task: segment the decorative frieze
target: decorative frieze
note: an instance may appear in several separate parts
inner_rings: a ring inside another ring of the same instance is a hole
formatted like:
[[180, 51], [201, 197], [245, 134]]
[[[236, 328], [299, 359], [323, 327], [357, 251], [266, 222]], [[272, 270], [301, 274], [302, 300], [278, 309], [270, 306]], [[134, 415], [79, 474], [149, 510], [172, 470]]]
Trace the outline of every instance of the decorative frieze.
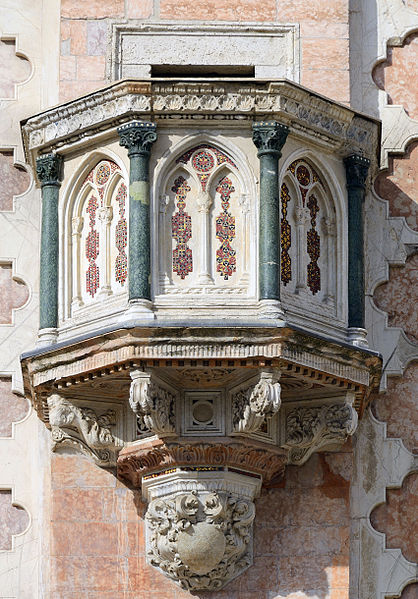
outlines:
[[125, 80], [28, 119], [21, 125], [27, 159], [34, 168], [36, 155], [80, 142], [88, 133], [90, 138], [123, 124], [134, 114], [139, 118], [176, 121], [195, 120], [232, 120], [252, 122], [256, 118], [279, 119], [285, 125], [292, 125], [292, 134], [335, 150], [342, 155], [362, 151], [373, 157], [379, 127], [374, 121], [356, 113], [349, 108], [315, 95], [310, 91], [288, 81], [264, 82], [205, 82], [169, 83]]
[[102, 466], [107, 467], [115, 466], [118, 448], [117, 443], [110, 428], [116, 424], [116, 411], [109, 409], [99, 415], [92, 409], [88, 407], [78, 407], [69, 400], [58, 394], [51, 394], [47, 401], [49, 412], [49, 422], [51, 429], [54, 450], [62, 446], [75, 446], [92, 457]]

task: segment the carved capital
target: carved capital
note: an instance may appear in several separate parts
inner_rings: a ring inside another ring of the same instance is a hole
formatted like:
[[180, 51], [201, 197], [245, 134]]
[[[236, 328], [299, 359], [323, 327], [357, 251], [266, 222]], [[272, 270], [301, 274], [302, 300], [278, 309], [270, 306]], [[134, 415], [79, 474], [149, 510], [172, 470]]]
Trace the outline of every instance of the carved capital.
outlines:
[[264, 423], [266, 418], [270, 418], [279, 411], [281, 403], [280, 394], [281, 390], [279, 382], [281, 372], [275, 368], [269, 371], [264, 371], [259, 374], [259, 379], [257, 383], [246, 389], [240, 390], [232, 396], [233, 424], [234, 433], [253, 433], [259, 430]]
[[255, 515], [255, 507], [251, 497], [240, 497], [224, 491], [191, 490], [181, 493], [173, 492], [163, 498], [151, 500], [146, 515], [148, 530], [148, 562], [159, 569], [187, 590], [218, 590], [252, 564], [252, 526]]
[[63, 176], [63, 156], [56, 154], [40, 155], [36, 160], [36, 172], [38, 180], [42, 187], [48, 185], [60, 186]]
[[288, 127], [272, 120], [271, 122], [265, 122], [253, 123], [253, 141], [258, 149], [258, 156], [268, 153], [275, 154], [280, 158], [282, 149], [286, 141], [289, 131]]
[[344, 163], [346, 171], [347, 188], [360, 188], [364, 190], [370, 164], [370, 160], [362, 155], [357, 154], [353, 154], [344, 158]]
[[128, 156], [130, 157], [136, 154], [149, 156], [152, 145], [157, 140], [156, 126], [154, 123], [143, 121], [133, 121], [118, 128], [118, 132], [120, 139], [120, 145], [128, 149]]
[[348, 437], [355, 432], [357, 425], [357, 413], [351, 404], [340, 404], [326, 405], [315, 407], [301, 407], [292, 409], [286, 416], [286, 437], [283, 447], [290, 449], [289, 463], [301, 465], [315, 452], [326, 447], [330, 447], [344, 443]]
[[213, 202], [211, 197], [210, 196], [207, 192], [202, 192], [197, 196], [196, 201], [198, 207], [198, 211], [201, 212], [208, 214], [209, 212]]
[[169, 436], [175, 435], [175, 395], [158, 384], [150, 373], [137, 370], [131, 372], [132, 383], [130, 389], [130, 396], [129, 400], [131, 408], [137, 416], [138, 422], [138, 432], [145, 434], [150, 432], [161, 436]]
[[114, 410], [108, 410], [100, 415], [90, 408], [77, 406], [58, 394], [52, 394], [47, 400], [54, 450], [63, 445], [76, 446], [84, 452], [92, 456], [101, 466], [113, 466], [116, 462], [117, 452], [116, 443], [110, 427], [116, 424], [116, 415]]

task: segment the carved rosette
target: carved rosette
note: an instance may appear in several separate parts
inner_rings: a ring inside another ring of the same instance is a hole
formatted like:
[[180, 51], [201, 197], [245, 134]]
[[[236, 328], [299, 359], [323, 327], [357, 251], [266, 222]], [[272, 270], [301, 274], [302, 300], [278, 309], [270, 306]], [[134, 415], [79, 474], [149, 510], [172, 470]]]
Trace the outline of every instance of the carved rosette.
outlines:
[[176, 395], [172, 393], [158, 384], [153, 376], [149, 373], [141, 371], [132, 371], [131, 374], [132, 381], [130, 389], [130, 405], [137, 417], [138, 423], [138, 432], [143, 434], [150, 433], [156, 434], [160, 436], [170, 436], [175, 435], [175, 407]]
[[257, 383], [244, 390], [240, 390], [232, 396], [233, 423], [233, 434], [246, 433], [253, 433], [259, 430], [263, 425], [267, 419], [273, 417], [279, 410], [281, 403], [280, 395], [281, 389], [279, 382], [281, 372], [275, 368], [270, 371], [262, 371], [259, 375], [259, 379]]
[[54, 451], [62, 446], [74, 446], [95, 459], [100, 466], [110, 467], [115, 465], [118, 450], [115, 439], [111, 431], [111, 426], [116, 424], [116, 416], [115, 411], [110, 409], [99, 415], [92, 409], [87, 407], [78, 407], [65, 398], [58, 394], [53, 394], [48, 397], [49, 420], [51, 431]]
[[286, 438], [283, 447], [289, 448], [289, 463], [298, 465], [302, 465], [313, 453], [327, 447], [331, 448], [336, 445], [344, 443], [356, 430], [358, 418], [357, 413], [353, 406], [347, 403], [343, 404], [326, 405], [315, 407], [301, 407], [292, 409], [287, 415], [286, 422]]

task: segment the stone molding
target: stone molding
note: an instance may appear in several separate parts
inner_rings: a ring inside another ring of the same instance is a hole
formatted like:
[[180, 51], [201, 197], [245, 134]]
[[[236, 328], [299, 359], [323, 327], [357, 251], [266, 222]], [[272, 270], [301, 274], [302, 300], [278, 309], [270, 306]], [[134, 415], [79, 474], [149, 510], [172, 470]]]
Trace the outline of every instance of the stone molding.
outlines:
[[175, 407], [176, 395], [159, 385], [152, 374], [138, 370], [134, 370], [130, 373], [132, 380], [129, 401], [131, 407], [138, 419], [138, 431], [155, 434], [163, 437], [175, 435]]
[[278, 368], [270, 371], [261, 371], [258, 376], [258, 381], [254, 383], [248, 388], [241, 389], [232, 394], [231, 400], [232, 404], [232, 419], [233, 433], [253, 433], [258, 431], [266, 421], [277, 413], [281, 404], [280, 394], [281, 390], [279, 380], [281, 372]]
[[[285, 77], [291, 80], [299, 81], [300, 73], [300, 37], [298, 24], [269, 24], [237, 22], [225, 24], [220, 23], [172, 22], [147, 22], [131, 20], [127, 21], [113, 21], [111, 25], [112, 34], [108, 45], [108, 80], [118, 80], [128, 77], [149, 77], [151, 72], [151, 66], [172, 64], [179, 65], [197, 66], [208, 65], [212, 67], [255, 65], [255, 77], [272, 78]], [[161, 35], [166, 42], [161, 45]]]
[[287, 411], [285, 418], [285, 437], [283, 447], [289, 449], [289, 464], [300, 465], [306, 462], [313, 453], [327, 447], [331, 448], [336, 445], [341, 445], [355, 432], [358, 420], [357, 412], [349, 403], [308, 407], [294, 407]]
[[99, 415], [91, 408], [77, 406], [59, 394], [53, 394], [48, 397], [49, 419], [54, 451], [63, 446], [75, 446], [92, 457], [102, 466], [109, 467], [115, 464], [117, 454], [116, 441], [111, 431], [111, 426], [116, 424], [116, 412], [111, 408]]
[[192, 467], [233, 468], [243, 472], [248, 472], [262, 476], [266, 483], [279, 476], [283, 473], [287, 458], [284, 452], [278, 448], [269, 448], [241, 443], [235, 441], [226, 443], [222, 442], [222, 438], [217, 438], [215, 443], [191, 443], [189, 439], [183, 443], [180, 441], [175, 443], [158, 440], [147, 444], [133, 445], [122, 450], [119, 456], [117, 468], [119, 477], [130, 482], [135, 487], [140, 487], [142, 483], [142, 478], [171, 468]]
[[102, 135], [107, 135], [118, 127], [132, 118], [159, 121], [172, 121], [188, 119], [201, 122], [215, 119], [217, 124], [220, 120], [234, 121], [242, 127], [243, 122], [258, 119], [278, 120], [284, 125], [291, 125], [292, 135], [326, 147], [343, 156], [352, 153], [365, 153], [375, 162], [375, 150], [379, 133], [378, 122], [356, 113], [347, 107], [326, 99], [289, 81], [253, 82], [235, 80], [218, 83], [211, 81], [172, 83], [125, 80], [29, 118], [22, 122], [22, 132], [27, 160], [34, 167], [37, 154], [59, 150], [67, 151], [71, 146], [75, 147], [87, 137], [100, 139]]

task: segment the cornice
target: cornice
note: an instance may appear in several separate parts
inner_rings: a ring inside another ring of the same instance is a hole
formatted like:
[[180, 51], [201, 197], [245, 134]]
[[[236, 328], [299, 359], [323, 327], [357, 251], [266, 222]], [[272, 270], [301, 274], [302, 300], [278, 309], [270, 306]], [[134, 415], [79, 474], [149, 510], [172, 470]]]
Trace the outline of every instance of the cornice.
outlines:
[[21, 123], [26, 159], [34, 168], [36, 157], [40, 154], [59, 151], [65, 155], [87, 141], [99, 142], [104, 136], [117, 135], [115, 128], [133, 118], [153, 121], [161, 125], [179, 122], [193, 124], [227, 121], [229, 126], [234, 124], [240, 126], [261, 120], [277, 120], [291, 129], [291, 135], [309, 140], [313, 143], [345, 156], [351, 153], [365, 154], [373, 160], [375, 156], [380, 132], [379, 122], [287, 80], [263, 81], [248, 79], [191, 80], [185, 81], [152, 79], [148, 81], [134, 80], [124, 80], [79, 98], [30, 117]]

